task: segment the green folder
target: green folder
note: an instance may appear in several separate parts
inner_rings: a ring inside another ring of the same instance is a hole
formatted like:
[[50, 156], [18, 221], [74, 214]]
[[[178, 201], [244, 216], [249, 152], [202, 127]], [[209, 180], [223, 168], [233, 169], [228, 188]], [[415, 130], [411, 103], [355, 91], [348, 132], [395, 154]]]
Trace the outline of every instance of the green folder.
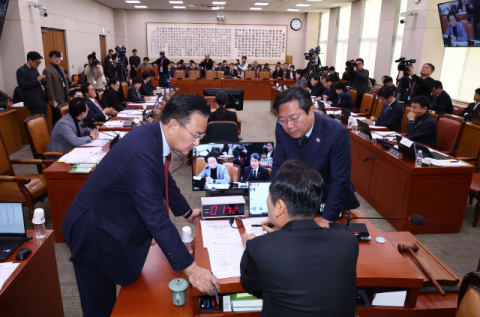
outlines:
[[250, 294], [246, 293], [238, 293], [234, 294], [231, 294], [231, 303], [233, 308], [261, 308], [263, 305], [263, 299], [258, 298]]

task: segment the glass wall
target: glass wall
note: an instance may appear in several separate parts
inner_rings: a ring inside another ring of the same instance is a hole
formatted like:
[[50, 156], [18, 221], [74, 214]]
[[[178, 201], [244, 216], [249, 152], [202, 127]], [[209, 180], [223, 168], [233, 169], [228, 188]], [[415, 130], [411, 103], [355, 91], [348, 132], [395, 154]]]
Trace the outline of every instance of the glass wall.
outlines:
[[321, 12], [321, 18], [319, 34], [319, 38], [318, 45], [320, 46], [321, 52], [320, 59], [323, 67], [324, 65], [325, 67], [326, 59], [327, 47], [328, 41], [329, 23], [329, 19], [330, 11], [329, 10]]
[[379, 31], [380, 17], [382, 4], [382, 0], [365, 0], [365, 4], [363, 24], [359, 53], [358, 57], [363, 58], [365, 63], [364, 66], [369, 71], [370, 77], [374, 77], [375, 60], [376, 56], [378, 35]]
[[[335, 63], [335, 67], [337, 71], [341, 74], [343, 69], [345, 68], [345, 64], [347, 57], [348, 42], [350, 26], [351, 8], [351, 3], [340, 7], [339, 21], [338, 25], [337, 42]], [[326, 66], [331, 66], [330, 64]]]

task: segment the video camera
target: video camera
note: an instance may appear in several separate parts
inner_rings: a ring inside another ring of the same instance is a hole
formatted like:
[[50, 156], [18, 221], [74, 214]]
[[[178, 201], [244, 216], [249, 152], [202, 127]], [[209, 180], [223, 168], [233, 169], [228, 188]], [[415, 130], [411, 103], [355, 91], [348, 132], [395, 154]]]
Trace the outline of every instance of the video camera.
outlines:
[[92, 55], [91, 53], [90, 58], [92, 58], [91, 64], [92, 66], [96, 66], [101, 63], [100, 62], [96, 57], [96, 52], [94, 51], [92, 51]]
[[307, 60], [311, 62], [315, 62], [317, 57], [320, 53], [320, 48], [318, 45], [316, 48], [312, 48], [308, 53], [304, 53], [305, 60]]
[[355, 66], [356, 66], [355, 60], [349, 60], [351, 61], [347, 61], [346, 64], [346, 70], [349, 71], [353, 71]]
[[120, 46], [116, 46], [115, 49], [117, 56], [119, 59], [119, 64], [123, 65], [123, 61], [126, 54], [126, 47], [119, 45]]
[[402, 71], [404, 72], [409, 68], [411, 68], [416, 61], [415, 59], [406, 60], [406, 58], [405, 57], [401, 57], [397, 60], [395, 60], [395, 63], [399, 63], [398, 68], [397, 66], [398, 71]]

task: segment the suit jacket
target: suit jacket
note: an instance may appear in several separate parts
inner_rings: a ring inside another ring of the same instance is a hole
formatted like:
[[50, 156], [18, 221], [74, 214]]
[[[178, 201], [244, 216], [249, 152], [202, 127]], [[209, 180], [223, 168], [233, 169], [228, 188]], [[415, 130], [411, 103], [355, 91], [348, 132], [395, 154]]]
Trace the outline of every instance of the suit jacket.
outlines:
[[346, 91], [339, 95], [338, 94], [338, 98], [332, 102], [331, 106], [334, 107], [339, 108], [343, 108], [351, 110], [353, 110], [353, 99], [351, 93], [348, 91]]
[[55, 100], [59, 105], [67, 101], [68, 101], [68, 97], [69, 89], [64, 70], [60, 65], [59, 68], [63, 76], [61, 78], [58, 72], [52, 64], [51, 64], [45, 68], [42, 75], [49, 75], [49, 78], [47, 78], [45, 86], [47, 99], [48, 102]]
[[18, 85], [16, 88], [15, 86], [14, 93], [12, 99], [12, 101], [14, 104], [19, 102], [23, 102], [24, 101], [23, 97], [23, 93], [20, 87]]
[[256, 177], [254, 177], [254, 174], [251, 166], [249, 166], [245, 167], [242, 177], [242, 182], [244, 182], [251, 181], [249, 182], [258, 181], [265, 181], [269, 179], [269, 173], [267, 169], [266, 168], [259, 165]]
[[[87, 82], [91, 84], [97, 91], [97, 89], [101, 89], [103, 88], [102, 79], [103, 74], [104, 76], [104, 71], [102, 66], [98, 64], [98, 68], [96, 69], [97, 75], [98, 76], [94, 78], [93, 74], [93, 70], [91, 66], [87, 65], [84, 70], [85, 75], [87, 75]], [[115, 68], [110, 62], [107, 66], [107, 70], [110, 68], [116, 69]], [[106, 76], [110, 79], [116, 76], [113, 76], [107, 72]], [[95, 78], [95, 82], [94, 84], [94, 80]]]
[[120, 70], [120, 66], [121, 67], [118, 63], [117, 65], [112, 64], [108, 64], [107, 66], [106, 75], [107, 78], [111, 79], [115, 77], [119, 78], [120, 82], [122, 82], [126, 81], [123, 71]]
[[275, 70], [272, 75], [272, 78], [276, 79], [280, 77], [281, 78], [283, 78], [283, 70], [278, 71], [278, 72]]
[[207, 70], [212, 70], [213, 66], [213, 60], [210, 58], [206, 63], [205, 60], [202, 60], [201, 64], [200, 62], [200, 67], [205, 68]]
[[334, 87], [333, 82], [330, 86], [330, 87], [324, 89], [324, 91], [322, 95], [322, 99], [323, 99], [323, 95], [327, 95], [328, 97], [327, 101], [333, 101], [337, 100], [338, 96], [338, 95]]
[[[414, 83], [416, 83], [416, 87], [414, 92], [413, 93], [414, 97], [423, 95], [429, 98], [430, 98], [432, 92], [434, 81], [434, 79], [430, 77], [423, 79], [420, 77], [414, 74], [412, 77], [412, 83], [411, 81], [412, 87], [412, 91]], [[412, 100], [413, 102], [413, 97]]]
[[320, 81], [311, 89], [310, 94], [311, 92], [311, 96], [316, 96], [318, 97], [322, 95], [324, 91], [325, 88], [321, 82]]
[[[168, 66], [170, 63], [170, 62], [166, 57], [163, 61], [163, 74], [167, 74], [168, 72]], [[160, 74], [161, 73], [160, 70], [161, 60], [160, 58], [153, 62], [157, 65], [158, 69], [158, 73]]]
[[[457, 32], [457, 40], [455, 41], [468, 41], [468, 36], [464, 27], [462, 24], [462, 23], [457, 22], [456, 24]], [[450, 24], [449, 23], [447, 31], [445, 33], [446, 36], [454, 35], [453, 30], [453, 26]]]
[[[395, 131], [401, 133], [401, 124], [403, 116], [403, 107], [395, 99], [389, 107], [388, 105], [383, 107], [380, 117], [375, 121], [375, 125], [380, 126], [384, 126], [388, 127], [390, 131]], [[389, 110], [384, 111], [387, 106]]]
[[[65, 237], [72, 254], [70, 260], [83, 265], [96, 274], [116, 284], [127, 285], [134, 281], [140, 274], [148, 253], [153, 237], [175, 271], [183, 270], [193, 263], [193, 258], [185, 247], [175, 226], [170, 220], [166, 206], [161, 198], [165, 198], [165, 175], [163, 159], [164, 151], [160, 123], [139, 126], [127, 134], [102, 160], [92, 173], [71, 204], [62, 224], [61, 231]], [[186, 214], [190, 207], [168, 172], [169, 207], [176, 217]]]
[[[29, 108], [42, 108], [46, 107], [46, 98], [44, 85], [36, 79], [40, 75], [37, 70], [31, 70], [26, 64], [17, 69], [16, 75], [18, 86], [19, 86], [23, 93], [23, 101], [25, 106]], [[36, 72], [36, 74], [33, 73]]]
[[124, 110], [124, 108], [121, 103], [121, 101], [119, 97], [119, 93], [108, 87], [104, 92], [102, 99], [100, 102], [100, 104], [104, 109], [110, 107], [114, 108], [115, 110], [119, 112], [123, 110]]
[[[347, 209], [353, 209], [359, 207], [359, 203], [355, 195], [353, 186], [350, 180], [351, 168], [351, 156], [349, 132], [345, 127], [334, 120], [322, 116], [318, 113], [315, 114], [314, 126], [308, 144], [308, 149], [306, 162], [316, 169], [323, 177], [325, 184], [325, 192], [323, 199], [325, 206], [322, 217], [327, 220], [336, 221], [344, 205]], [[278, 169], [288, 159], [292, 158], [301, 160], [296, 140], [286, 133], [281, 125], [277, 122], [275, 131], [276, 139], [275, 154], [270, 179], [274, 178]]]
[[260, 293], [263, 298], [263, 307], [261, 316], [289, 317], [293, 316], [300, 317], [355, 317], [356, 271], [356, 266], [359, 250], [358, 242], [353, 234], [344, 230], [336, 230], [320, 228], [313, 220], [294, 220], [289, 222], [280, 230], [247, 241], [240, 265], [242, 286], [247, 292]]
[[[228, 168], [221, 164], [217, 164], [217, 179], [213, 180], [215, 184], [228, 184], [231, 182], [230, 175], [228, 169]], [[211, 177], [211, 170], [210, 166], [206, 165], [204, 169], [197, 176], [202, 178], [207, 177]]]
[[[226, 111], [225, 116], [223, 120], [220, 120], [223, 121], [231, 121], [237, 124], [238, 127], [238, 125], [237, 116], [235, 112], [227, 110]], [[211, 113], [209, 117], [208, 122], [209, 123], [213, 121], [220, 121], [216, 117], [216, 111], [215, 111]]]
[[104, 65], [102, 66], [107, 67], [107, 65], [112, 63], [112, 59], [110, 55], [109, 54], [105, 57], [104, 61]]
[[135, 89], [135, 88], [133, 84], [128, 88], [127, 101], [128, 102], [144, 102], [145, 100], [143, 96], [141, 95], [139, 91]]
[[306, 79], [303, 77], [299, 78], [301, 79], [296, 80], [295, 84], [291, 87], [295, 86], [300, 87], [306, 89], [307, 85]]
[[107, 120], [105, 116], [105, 113], [96, 106], [89, 98], [85, 98], [89, 110], [86, 118], [84, 119], [83, 120], [88, 127], [90, 127], [92, 121], [99, 122], [106, 122]]
[[150, 96], [155, 95], [154, 90], [153, 90], [149, 87], [148, 86], [143, 80], [142, 83], [142, 84], [139, 91], [140, 91], [140, 94], [146, 96]]
[[434, 117], [427, 111], [424, 115], [420, 117], [416, 117], [413, 123], [409, 123], [406, 127], [407, 131], [406, 137], [407, 137], [412, 141], [419, 142], [432, 148], [436, 149], [437, 129], [437, 123]]
[[464, 118], [466, 122], [467, 121], [471, 121], [472, 113], [475, 109], [476, 111], [480, 110], [480, 102], [479, 104], [476, 109], [475, 106], [475, 102], [471, 103], [470, 103], [461, 114], [460, 116]]
[[452, 101], [449, 95], [446, 91], [442, 91], [436, 98], [432, 95], [431, 99], [431, 103], [429, 109], [435, 111], [435, 105], [438, 105], [443, 107], [446, 113], [453, 114], [453, 106]]
[[[81, 121], [77, 121], [75, 124], [74, 118], [67, 114], [60, 119], [55, 125], [52, 131], [49, 144], [47, 150], [49, 152], [59, 152], [66, 153], [75, 147], [86, 144], [92, 142], [92, 139], [89, 135], [91, 131], [89, 128], [85, 128], [81, 127]], [[81, 137], [78, 136], [77, 128], [76, 126], [77, 124], [80, 131]]]
[[227, 77], [238, 77], [238, 71], [236, 69], [232, 70], [231, 69], [227, 69], [226, 71], [225, 69], [224, 76]]
[[295, 79], [296, 73], [295, 71], [291, 72], [289, 70], [286, 74], [286, 77], [284, 78], [289, 79]]

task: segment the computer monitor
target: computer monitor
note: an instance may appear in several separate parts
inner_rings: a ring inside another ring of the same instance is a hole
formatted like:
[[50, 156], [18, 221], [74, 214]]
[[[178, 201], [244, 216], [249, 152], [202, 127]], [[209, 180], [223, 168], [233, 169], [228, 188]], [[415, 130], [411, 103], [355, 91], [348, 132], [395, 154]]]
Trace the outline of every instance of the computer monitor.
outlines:
[[271, 183], [270, 181], [266, 181], [262, 182], [258, 181], [259, 182], [249, 182], [249, 217], [264, 217], [268, 216], [267, 198], [269, 194], [269, 187]]
[[192, 175], [192, 191], [210, 191], [241, 190], [246, 191], [249, 187], [249, 182], [268, 181], [270, 177], [271, 165], [274, 155], [274, 142], [257, 142], [253, 143], [217, 144], [202, 144], [194, 147], [193, 152]]
[[[441, 30], [445, 47], [480, 47], [480, 41], [475, 38], [476, 26], [473, 19], [470, 6], [473, 6], [473, 9], [480, 4], [468, 2], [463, 3], [460, 1], [448, 1], [450, 2], [438, 3], [438, 10], [440, 21]], [[454, 36], [453, 26], [455, 26], [457, 36]]]
[[20, 202], [6, 202], [2, 201], [4, 202], [0, 202], [0, 237], [25, 237], [26, 235], [25, 227], [24, 223], [22, 203]]
[[215, 97], [216, 95], [219, 91], [223, 91], [227, 94], [228, 98], [228, 102], [226, 108], [236, 109], [238, 111], [242, 111], [243, 109], [244, 97], [244, 90], [242, 89], [228, 89], [210, 88], [206, 88], [204, 89], [203, 90], [203, 96], [206, 97]]

